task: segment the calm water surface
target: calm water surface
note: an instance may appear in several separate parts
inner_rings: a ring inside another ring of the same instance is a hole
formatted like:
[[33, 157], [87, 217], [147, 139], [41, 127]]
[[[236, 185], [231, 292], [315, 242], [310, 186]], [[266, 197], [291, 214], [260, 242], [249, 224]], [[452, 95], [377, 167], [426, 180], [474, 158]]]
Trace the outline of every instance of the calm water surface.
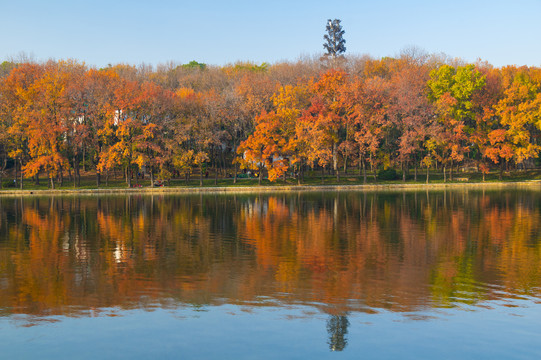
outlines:
[[442, 192], [342, 192], [245, 195], [53, 197], [33, 198], [0, 198], [0, 340], [3, 358], [131, 358], [169, 358], [272, 359], [345, 358], [394, 359], [400, 358], [523, 359], [541, 358], [541, 191], [464, 191]]

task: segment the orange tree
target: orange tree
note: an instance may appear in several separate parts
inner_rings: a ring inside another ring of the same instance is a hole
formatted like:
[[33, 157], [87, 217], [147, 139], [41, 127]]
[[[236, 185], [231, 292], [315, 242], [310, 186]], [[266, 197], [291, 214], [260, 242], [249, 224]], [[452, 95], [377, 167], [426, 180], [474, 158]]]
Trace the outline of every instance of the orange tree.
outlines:
[[76, 125], [76, 140], [82, 148], [83, 169], [85, 169], [87, 161], [91, 167], [96, 168], [96, 185], [100, 187], [102, 171], [107, 167], [99, 167], [100, 157], [108, 147], [114, 135], [111, 126], [111, 119], [114, 123], [115, 111], [115, 96], [116, 90], [121, 84], [119, 76], [112, 69], [98, 70], [91, 69], [84, 74], [82, 100], [83, 104], [79, 113], [82, 120], [80, 124]]
[[44, 74], [34, 83], [33, 90], [34, 97], [29, 102], [29, 121], [27, 130], [29, 135], [28, 144], [30, 158], [23, 170], [27, 176], [33, 176], [44, 170], [49, 176], [51, 188], [55, 187], [54, 179], [59, 176], [61, 180], [63, 170], [70, 166], [66, 155], [67, 119], [71, 116], [69, 107], [65, 100], [65, 90], [70, 78], [69, 73], [59, 64], [50, 63], [46, 65]]
[[355, 119], [356, 131], [354, 137], [359, 150], [359, 161], [363, 164], [364, 180], [366, 183], [366, 161], [370, 164], [371, 170], [376, 180], [376, 166], [385, 156], [382, 145], [387, 136], [391, 123], [388, 113], [389, 109], [389, 82], [379, 76], [363, 80], [358, 80], [358, 84], [356, 87], [356, 93], [351, 112], [351, 116]]
[[256, 119], [256, 128], [253, 134], [240, 144], [239, 151], [243, 156], [243, 164], [248, 167], [257, 168], [259, 172], [259, 184], [261, 180], [264, 166], [268, 171], [268, 177], [270, 181], [274, 181], [278, 178], [285, 175], [290, 165], [296, 165], [299, 169], [305, 161], [306, 156], [300, 140], [297, 136], [297, 125], [303, 110], [308, 105], [308, 93], [305, 87], [288, 85], [280, 88], [272, 98], [273, 110], [269, 112], [263, 111]]
[[7, 131], [7, 145], [8, 156], [14, 160], [15, 164], [15, 176], [17, 179], [17, 167], [20, 171], [20, 188], [23, 189], [23, 177], [24, 173], [22, 170], [29, 158], [29, 150], [28, 146], [29, 136], [28, 128], [33, 116], [34, 112], [33, 102], [36, 97], [36, 90], [35, 83], [42, 75], [44, 71], [44, 67], [36, 64], [21, 64], [11, 71], [11, 72], [2, 82], [0, 86], [0, 91], [2, 100], [1, 105], [1, 120], [3, 125]]
[[417, 180], [417, 168], [420, 163], [424, 149], [423, 144], [429, 135], [432, 126], [433, 110], [426, 96], [426, 82], [428, 79], [428, 70], [426, 65], [406, 62], [399, 70], [393, 73], [390, 80], [389, 107], [389, 116], [396, 133], [396, 138], [391, 139], [391, 141], [396, 141], [397, 160], [401, 163], [403, 170], [403, 180], [405, 180], [406, 171], [411, 163], [415, 168], [415, 180]]
[[128, 187], [132, 186], [131, 180], [133, 175], [134, 168], [141, 168], [143, 161], [143, 155], [139, 150], [137, 140], [142, 140], [143, 126], [142, 114], [139, 111], [140, 99], [141, 93], [139, 83], [132, 81], [122, 80], [120, 86], [116, 89], [114, 99], [108, 110], [108, 119], [104, 127], [98, 131], [104, 145], [99, 157], [98, 169], [100, 172], [110, 170], [117, 166], [122, 166]]
[[340, 180], [338, 168], [338, 149], [341, 142], [341, 131], [344, 127], [346, 110], [344, 109], [343, 104], [340, 100], [340, 95], [348, 81], [348, 76], [345, 71], [341, 70], [332, 69], [321, 75], [319, 79], [311, 84], [310, 88], [314, 95], [312, 99], [312, 105], [309, 111], [313, 122], [314, 130], [320, 132], [319, 141], [318, 154], [319, 163], [324, 167], [328, 165], [332, 160], [332, 166], [338, 181]]

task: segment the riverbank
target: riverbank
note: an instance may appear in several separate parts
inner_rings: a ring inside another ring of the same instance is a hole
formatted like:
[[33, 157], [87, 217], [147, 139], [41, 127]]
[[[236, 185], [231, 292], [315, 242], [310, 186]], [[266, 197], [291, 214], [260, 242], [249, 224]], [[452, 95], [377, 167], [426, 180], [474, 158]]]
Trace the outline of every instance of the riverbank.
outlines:
[[280, 192], [292, 192], [301, 191], [305, 192], [316, 191], [407, 191], [434, 190], [481, 189], [495, 189], [518, 188], [541, 189], [541, 179], [515, 182], [486, 182], [464, 183], [434, 183], [430, 184], [416, 183], [390, 183], [378, 184], [310, 185], [241, 186], [189, 187], [174, 186], [168, 187], [111, 188], [82, 189], [30, 190], [22, 190], [14, 189], [0, 190], [0, 196], [38, 196], [61, 195], [96, 195], [109, 194], [126, 195], [169, 194], [197, 194], [202, 193], [209, 194], [232, 193], [257, 193]]

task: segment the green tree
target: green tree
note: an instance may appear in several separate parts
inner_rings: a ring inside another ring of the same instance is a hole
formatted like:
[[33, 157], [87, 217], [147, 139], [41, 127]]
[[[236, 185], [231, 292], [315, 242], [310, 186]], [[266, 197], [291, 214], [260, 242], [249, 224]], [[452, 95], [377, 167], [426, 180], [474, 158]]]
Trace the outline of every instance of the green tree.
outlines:
[[485, 77], [476, 69], [474, 65], [470, 65], [454, 67], [449, 65], [444, 65], [432, 71], [428, 83], [428, 98], [434, 104], [438, 120], [443, 129], [439, 137], [435, 139], [438, 145], [438, 160], [444, 165], [444, 179], [446, 166], [450, 165], [450, 176], [452, 181], [452, 172], [453, 164], [462, 162], [465, 155], [469, 150], [468, 137], [473, 131], [475, 125], [476, 111], [474, 100], [474, 94], [485, 86]]

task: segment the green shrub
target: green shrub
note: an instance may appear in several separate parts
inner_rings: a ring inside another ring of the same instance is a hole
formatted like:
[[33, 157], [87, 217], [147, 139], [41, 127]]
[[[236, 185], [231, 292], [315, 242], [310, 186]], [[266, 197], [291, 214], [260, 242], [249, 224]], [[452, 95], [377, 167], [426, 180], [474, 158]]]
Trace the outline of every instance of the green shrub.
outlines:
[[5, 188], [15, 188], [15, 184], [13, 180], [12, 179], [10, 180], [3, 180], [2, 183], [2, 187]]
[[395, 169], [391, 168], [384, 170], [380, 170], [377, 175], [378, 179], [381, 180], [396, 180], [400, 178], [401, 176]]

